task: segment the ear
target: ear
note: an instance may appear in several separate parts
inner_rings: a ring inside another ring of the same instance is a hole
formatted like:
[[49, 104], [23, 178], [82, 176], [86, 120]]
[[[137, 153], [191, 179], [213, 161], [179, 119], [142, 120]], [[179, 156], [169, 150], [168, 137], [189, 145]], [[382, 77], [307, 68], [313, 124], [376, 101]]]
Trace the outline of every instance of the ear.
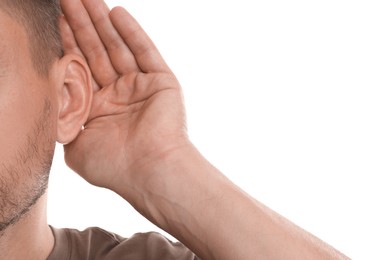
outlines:
[[77, 137], [88, 118], [90, 112], [93, 94], [91, 80], [91, 73], [89, 68], [85, 61], [79, 56], [73, 54], [69, 54], [60, 59], [58, 66], [60, 77], [57, 90], [58, 100], [57, 140], [58, 142], [63, 144], [67, 144], [71, 142]]

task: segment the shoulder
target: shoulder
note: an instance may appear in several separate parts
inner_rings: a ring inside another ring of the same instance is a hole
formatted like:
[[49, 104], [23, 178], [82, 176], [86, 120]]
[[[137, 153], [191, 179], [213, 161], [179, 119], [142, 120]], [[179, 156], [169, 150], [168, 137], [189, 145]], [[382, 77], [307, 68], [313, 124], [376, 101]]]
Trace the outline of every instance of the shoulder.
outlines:
[[79, 231], [74, 229], [56, 229], [52, 228], [56, 240], [55, 247], [51, 255], [48, 259], [99, 259], [119, 259], [198, 259], [195, 255], [181, 243], [174, 243], [158, 233], [154, 232], [144, 233], [138, 233], [129, 238], [124, 238], [118, 235], [99, 228], [93, 227], [83, 231]]

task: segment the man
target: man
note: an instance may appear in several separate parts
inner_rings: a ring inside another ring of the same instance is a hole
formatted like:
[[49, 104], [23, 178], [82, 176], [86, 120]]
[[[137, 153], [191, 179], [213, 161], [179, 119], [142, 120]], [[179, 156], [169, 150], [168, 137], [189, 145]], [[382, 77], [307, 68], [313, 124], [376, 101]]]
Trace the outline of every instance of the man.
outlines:
[[[180, 85], [148, 37], [132, 16], [122, 8], [109, 9], [102, 0], [61, 0], [64, 16], [59, 18], [60, 36], [57, 21], [60, 11], [56, 0], [0, 0], [0, 83], [2, 94], [0, 98], [1, 139], [0, 198], [0, 259], [194, 259], [198, 257], [205, 259], [346, 259], [343, 255], [313, 236], [294, 225], [245, 193], [228, 180], [201, 155], [187, 137], [184, 108]], [[110, 189], [119, 194], [148, 219], [177, 238], [185, 245], [172, 243], [155, 233], [139, 235], [126, 239], [99, 229], [90, 229], [83, 232], [67, 229], [60, 230], [48, 227], [46, 216], [46, 190], [49, 170], [56, 140], [65, 145], [65, 159], [70, 167], [92, 184]]]

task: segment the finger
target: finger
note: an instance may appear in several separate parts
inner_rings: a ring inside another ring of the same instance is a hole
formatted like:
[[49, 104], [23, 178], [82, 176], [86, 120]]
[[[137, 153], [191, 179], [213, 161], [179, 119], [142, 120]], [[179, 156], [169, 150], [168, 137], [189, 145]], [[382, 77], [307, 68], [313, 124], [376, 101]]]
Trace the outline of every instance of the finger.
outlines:
[[118, 74], [115, 70], [112, 64], [109, 56], [87, 12], [80, 0], [62, 0], [61, 3], [62, 9], [69, 24], [72, 30], [78, 45], [83, 54], [87, 60], [93, 75], [97, 83], [103, 87], [109, 85], [118, 78]]
[[73, 33], [69, 25], [64, 16], [61, 16], [59, 20], [60, 32], [63, 44], [64, 52], [65, 54], [72, 53], [77, 54], [84, 58], [85, 58], [78, 46], [73, 34]]
[[[74, 54], [78, 55], [84, 59], [85, 61], [85, 58], [82, 52], [79, 48], [75, 39], [72, 31], [69, 25], [64, 16], [61, 16], [59, 20], [60, 32], [63, 44], [64, 52], [65, 55], [70, 54]], [[94, 79], [93, 77], [92, 79], [92, 83], [93, 91], [95, 92], [101, 89]]]
[[110, 19], [109, 15], [110, 11], [107, 5], [103, 1], [89, 0], [83, 0], [84, 7], [85, 7], [98, 33], [100, 38], [108, 52], [112, 63], [116, 71], [123, 75], [134, 71], [139, 72], [140, 70], [133, 54], [128, 47], [114, 27]]
[[170, 70], [157, 49], [149, 37], [144, 31], [138, 23], [124, 8], [120, 7], [115, 7], [110, 13], [110, 18], [114, 26], [126, 43], [134, 55], [140, 69], [144, 72], [170, 72]]

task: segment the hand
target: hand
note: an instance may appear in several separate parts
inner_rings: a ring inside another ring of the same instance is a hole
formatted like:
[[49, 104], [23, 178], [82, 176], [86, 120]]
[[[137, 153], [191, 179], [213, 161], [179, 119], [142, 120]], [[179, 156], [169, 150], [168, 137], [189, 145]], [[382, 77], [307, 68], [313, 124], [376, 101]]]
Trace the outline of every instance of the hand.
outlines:
[[93, 184], [115, 190], [125, 179], [140, 180], [146, 167], [153, 165], [153, 162], [165, 154], [188, 142], [185, 123], [185, 115], [180, 85], [162, 58], [152, 42], [140, 26], [130, 14], [122, 8], [114, 8], [111, 12], [103, 0], [62, 0], [61, 3], [64, 14], [60, 21], [61, 32], [63, 40], [65, 54], [75, 53], [83, 57], [87, 62], [92, 72], [94, 93], [91, 112], [84, 129], [73, 142], [65, 146], [65, 158], [68, 165], [88, 181]]
[[[135, 20], [123, 8], [115, 8], [111, 12], [102, 0], [61, 0], [65, 17], [60, 20], [65, 53], [76, 53], [86, 60], [92, 72], [94, 93], [91, 112], [84, 129], [74, 141], [65, 147], [65, 157], [69, 166], [94, 185], [106, 187], [120, 194], [147, 218], [176, 237], [203, 259], [284, 259], [288, 256], [295, 259], [347, 259], [342, 255], [321, 241], [302, 230], [252, 198], [228, 180], [199, 153], [188, 141], [185, 125], [185, 116], [180, 86], [151, 41]], [[148, 183], [142, 187], [142, 182]]]

